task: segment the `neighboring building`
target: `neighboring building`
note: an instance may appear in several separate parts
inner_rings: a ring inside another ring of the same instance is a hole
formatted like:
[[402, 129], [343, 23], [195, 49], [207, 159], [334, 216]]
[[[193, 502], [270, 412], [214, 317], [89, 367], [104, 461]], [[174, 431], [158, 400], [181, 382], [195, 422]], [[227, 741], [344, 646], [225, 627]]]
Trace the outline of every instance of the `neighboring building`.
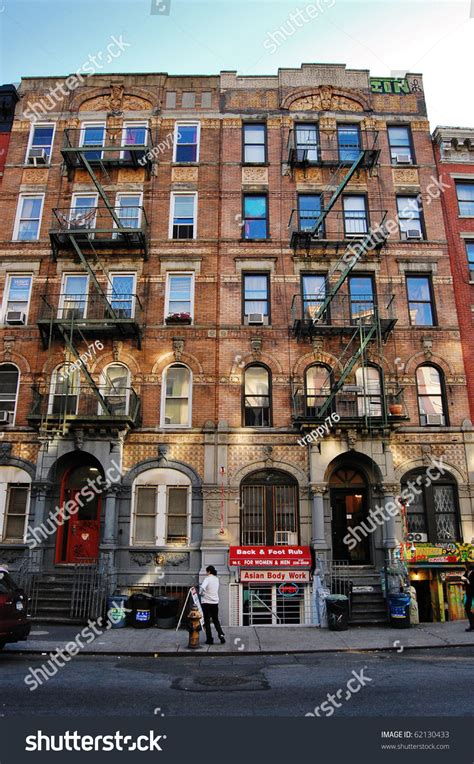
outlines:
[[5, 164], [16, 105], [19, 99], [18, 94], [14, 85], [0, 85], [0, 188], [2, 182], [4, 166]]
[[[404, 80], [374, 79], [364, 70], [347, 70], [343, 65], [304, 65], [299, 69], [280, 69], [277, 76], [239, 77], [233, 71], [205, 77], [158, 74], [93, 76], [56, 103], [50, 92], [68, 88], [67, 79], [27, 78], [22, 81], [1, 196], [1, 255], [5, 273], [1, 336], [0, 397], [3, 437], [0, 441], [0, 556], [33, 578], [36, 613], [51, 612], [51, 586], [75, 593], [74, 615], [106, 574], [108, 591], [151, 586], [183, 596], [209, 563], [220, 573], [223, 623], [312, 623], [311, 557], [341, 576], [373, 589], [355, 593], [355, 621], [384, 619], [378, 571], [405, 537], [400, 519], [391, 518], [352, 545], [345, 538], [376, 506], [391, 503], [411, 477], [425, 476], [433, 458], [444, 460], [445, 472], [408, 511], [408, 529], [419, 544], [469, 542], [473, 535], [469, 465], [473, 462], [466, 384], [449, 260], [421, 76], [410, 73]], [[35, 530], [58, 507], [81, 507], [28, 556], [25, 544], [27, 523]], [[117, 464], [122, 476], [97, 498], [88, 488]], [[253, 553], [258, 561], [241, 572], [239, 553]], [[311, 440], [306, 435], [326, 422], [327, 433]], [[430, 602], [430, 593], [419, 586], [421, 600]]]

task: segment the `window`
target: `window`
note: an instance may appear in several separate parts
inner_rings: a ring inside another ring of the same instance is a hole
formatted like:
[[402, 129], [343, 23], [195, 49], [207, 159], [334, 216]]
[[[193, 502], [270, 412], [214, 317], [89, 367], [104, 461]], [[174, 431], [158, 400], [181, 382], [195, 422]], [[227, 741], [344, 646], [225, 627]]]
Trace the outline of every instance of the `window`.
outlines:
[[199, 158], [199, 123], [185, 123], [177, 122], [175, 132], [174, 162], [181, 163], [197, 162]]
[[13, 324], [26, 324], [27, 320], [32, 282], [32, 276], [28, 275], [15, 275], [11, 274], [7, 275], [4, 299], [3, 310], [4, 321]]
[[466, 183], [456, 182], [456, 189], [459, 207], [459, 212], [461, 216], [474, 216], [474, 183]]
[[94, 229], [96, 225], [96, 220], [98, 200], [97, 194], [74, 194], [72, 198], [69, 222], [71, 228], [78, 229]]
[[171, 203], [172, 210], [170, 238], [177, 239], [191, 239], [196, 238], [196, 207], [197, 198], [196, 194], [172, 194]]
[[137, 229], [141, 228], [142, 194], [134, 194], [118, 193], [116, 199], [116, 206], [115, 211], [123, 227], [133, 229]]
[[443, 379], [440, 371], [435, 367], [431, 365], [421, 365], [416, 372], [416, 377], [418, 401], [420, 420], [421, 426], [442, 426], [446, 424], [446, 411]]
[[315, 364], [307, 368], [305, 375], [305, 417], [316, 418], [321, 407], [330, 394], [332, 382], [332, 375], [331, 371], [327, 366], [320, 364]]
[[406, 474], [402, 479], [402, 491], [406, 497], [408, 533], [421, 535], [420, 541], [434, 543], [453, 543], [461, 540], [459, 518], [457, 486], [452, 476], [446, 473], [427, 486], [426, 473], [415, 470]]
[[134, 506], [131, 543], [156, 546], [162, 546], [166, 544], [181, 545], [189, 543], [191, 534], [191, 486], [189, 478], [176, 470], [159, 468], [142, 472], [135, 481], [133, 493], [133, 502]]
[[208, 91], [206, 91], [201, 93], [201, 106], [203, 109], [206, 108], [211, 108], [212, 104], [212, 92]]
[[193, 319], [194, 285], [194, 274], [188, 273], [167, 273], [167, 279], [165, 305], [165, 318], [173, 314], [187, 314]]
[[[81, 146], [88, 147], [103, 147], [105, 139], [106, 128], [104, 123], [83, 123], [81, 130], [81, 136], [80, 140]], [[82, 155], [89, 161], [96, 161], [102, 159], [104, 153], [100, 150], [93, 151], [87, 151]]]
[[15, 414], [18, 390], [19, 382], [19, 370], [15, 365], [7, 363], [0, 364], [0, 426], [9, 425], [13, 425], [15, 420]]
[[296, 148], [298, 161], [305, 162], [318, 162], [318, 146], [319, 142], [318, 137], [318, 130], [316, 124], [298, 124], [295, 126]]
[[246, 545], [297, 545], [299, 540], [298, 493], [297, 481], [289, 474], [276, 470], [262, 470], [251, 474], [242, 481], [241, 490], [241, 544]]
[[14, 240], [23, 241], [31, 241], [38, 240], [39, 236], [42, 212], [44, 199], [44, 195], [31, 196], [21, 195], [18, 202], [17, 213], [13, 237]]
[[417, 197], [403, 196], [398, 196], [397, 201], [398, 215], [401, 238], [406, 240], [413, 239], [419, 239], [423, 238], [423, 232], [421, 216], [421, 207]]
[[[102, 377], [101, 392], [109, 409], [113, 416], [121, 416], [129, 414], [130, 392], [130, 373], [128, 368], [124, 364], [115, 363], [108, 366], [103, 372]], [[99, 401], [98, 406], [98, 411], [99, 415], [103, 413], [103, 408]]]
[[469, 275], [470, 281], [474, 281], [474, 241], [470, 242], [466, 242], [466, 251], [468, 263], [469, 271]]
[[135, 283], [136, 275], [133, 273], [110, 273], [109, 299], [111, 306], [118, 318], [125, 319], [130, 319], [134, 317], [135, 307]]
[[166, 91], [165, 107], [171, 109], [177, 108], [176, 107], [176, 91], [168, 91], [167, 93]]
[[267, 324], [270, 322], [269, 285], [269, 274], [262, 274], [247, 273], [243, 275], [243, 319], [245, 324], [254, 323], [262, 323]]
[[[298, 194], [298, 201], [299, 231], [307, 231], [312, 229], [321, 213], [322, 207], [322, 196], [319, 194]], [[319, 227], [318, 232], [322, 237], [324, 234], [324, 224]]]
[[326, 291], [326, 276], [321, 274], [302, 274], [301, 279], [302, 305], [303, 319], [308, 319], [312, 320], [317, 314], [325, 297]]
[[32, 164], [49, 164], [51, 158], [51, 154], [55, 130], [55, 124], [46, 123], [44, 124], [36, 124], [32, 126], [29, 139], [26, 161]]
[[191, 91], [187, 91], [189, 92], [183, 92], [182, 95], [182, 108], [194, 108], [195, 106], [196, 96], [195, 98], [195, 93]]
[[371, 324], [374, 319], [375, 306], [374, 295], [374, 285], [371, 276], [351, 276], [349, 280], [350, 310], [350, 318], [354, 323]]
[[163, 377], [163, 409], [162, 422], [163, 426], [176, 427], [191, 427], [191, 372], [187, 366], [180, 364], [174, 364], [165, 370]]
[[411, 326], [434, 326], [434, 316], [431, 279], [425, 276], [407, 276], [406, 283], [407, 283], [408, 305]]
[[361, 151], [360, 144], [360, 134], [358, 125], [349, 124], [345, 126], [341, 124], [337, 126], [339, 156], [339, 160], [345, 162], [354, 162], [358, 157]]
[[270, 374], [267, 368], [261, 365], [254, 364], [246, 368], [244, 375], [244, 426], [253, 427], [266, 427], [271, 426], [270, 385]]
[[243, 215], [244, 219], [243, 234], [244, 239], [264, 239], [268, 238], [268, 222], [267, 199], [266, 195], [244, 195], [243, 204]]
[[244, 154], [243, 163], [264, 164], [266, 161], [266, 124], [243, 124]]
[[48, 413], [52, 415], [73, 415], [77, 414], [80, 385], [80, 377], [78, 369], [71, 364], [64, 364], [56, 369], [53, 373], [51, 383], [49, 401], [49, 409]]
[[[126, 122], [124, 125], [122, 135], [122, 146], [141, 146], [146, 147], [148, 143], [148, 126], [147, 122]], [[121, 158], [129, 161], [134, 155], [137, 160], [142, 158], [142, 152], [121, 151]]]
[[343, 197], [343, 203], [344, 225], [345, 235], [349, 237], [356, 236], [362, 236], [368, 233], [368, 226], [366, 204], [366, 200], [365, 196], [358, 196], [352, 195]]
[[88, 276], [80, 274], [64, 274], [60, 301], [58, 318], [75, 319], [75, 320], [85, 318], [87, 310], [88, 288]]
[[3, 541], [14, 542], [23, 542], [24, 538], [29, 499], [29, 484], [7, 484], [6, 509], [4, 522]]
[[406, 126], [388, 126], [388, 135], [391, 159], [392, 164], [413, 164], [413, 156], [411, 138], [410, 128]]
[[357, 369], [355, 377], [356, 379], [356, 386], [360, 388], [357, 392], [357, 416], [362, 417], [366, 416], [371, 417], [381, 417], [383, 412], [382, 405], [382, 398], [381, 377], [380, 370], [373, 366], [362, 366]]

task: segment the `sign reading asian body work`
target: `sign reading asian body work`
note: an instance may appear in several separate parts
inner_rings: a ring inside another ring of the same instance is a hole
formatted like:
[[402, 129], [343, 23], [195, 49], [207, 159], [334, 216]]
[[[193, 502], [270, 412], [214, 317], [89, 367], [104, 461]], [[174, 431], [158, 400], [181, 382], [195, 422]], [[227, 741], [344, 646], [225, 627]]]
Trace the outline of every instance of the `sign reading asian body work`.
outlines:
[[250, 568], [260, 567], [273, 568], [303, 567], [312, 568], [312, 562], [310, 548], [303, 546], [293, 546], [289, 547], [277, 546], [231, 546], [229, 552], [229, 565]]

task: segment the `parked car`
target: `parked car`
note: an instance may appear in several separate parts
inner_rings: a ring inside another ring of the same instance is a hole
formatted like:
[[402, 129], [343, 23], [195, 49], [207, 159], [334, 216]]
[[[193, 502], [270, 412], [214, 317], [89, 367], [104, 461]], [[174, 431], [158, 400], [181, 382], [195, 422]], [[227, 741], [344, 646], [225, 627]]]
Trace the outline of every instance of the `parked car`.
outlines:
[[29, 634], [31, 626], [27, 616], [27, 598], [22, 589], [19, 588], [8, 572], [7, 568], [0, 566], [0, 651], [4, 647], [6, 643], [26, 640]]

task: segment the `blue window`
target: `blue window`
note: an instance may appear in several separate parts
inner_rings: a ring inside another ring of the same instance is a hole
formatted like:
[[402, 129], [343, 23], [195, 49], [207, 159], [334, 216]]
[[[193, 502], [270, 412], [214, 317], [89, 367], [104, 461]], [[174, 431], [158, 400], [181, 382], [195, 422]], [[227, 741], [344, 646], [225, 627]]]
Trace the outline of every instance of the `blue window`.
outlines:
[[338, 137], [339, 157], [340, 161], [349, 162], [354, 162], [360, 154], [360, 135], [358, 125], [338, 125], [337, 130]]
[[179, 124], [178, 122], [176, 129], [175, 162], [198, 162], [198, 148], [199, 138], [198, 131], [199, 133], [198, 124]]
[[456, 188], [459, 207], [460, 216], [474, 216], [474, 183], [456, 183]]
[[299, 229], [303, 231], [311, 230], [319, 216], [322, 208], [321, 195], [317, 194], [304, 194], [298, 196]]
[[[82, 130], [81, 141], [82, 146], [102, 147], [104, 145], [105, 133], [105, 125], [84, 125]], [[95, 151], [90, 151], [84, 152], [84, 156], [88, 161], [93, 161], [102, 159], [103, 152], [100, 149]]]
[[243, 234], [245, 239], [264, 239], [268, 238], [268, 205], [266, 196], [249, 195], [244, 197], [244, 221]]
[[434, 326], [432, 299], [432, 293], [430, 279], [424, 276], [408, 276], [407, 281], [408, 304], [409, 310], [410, 324], [413, 326]]

